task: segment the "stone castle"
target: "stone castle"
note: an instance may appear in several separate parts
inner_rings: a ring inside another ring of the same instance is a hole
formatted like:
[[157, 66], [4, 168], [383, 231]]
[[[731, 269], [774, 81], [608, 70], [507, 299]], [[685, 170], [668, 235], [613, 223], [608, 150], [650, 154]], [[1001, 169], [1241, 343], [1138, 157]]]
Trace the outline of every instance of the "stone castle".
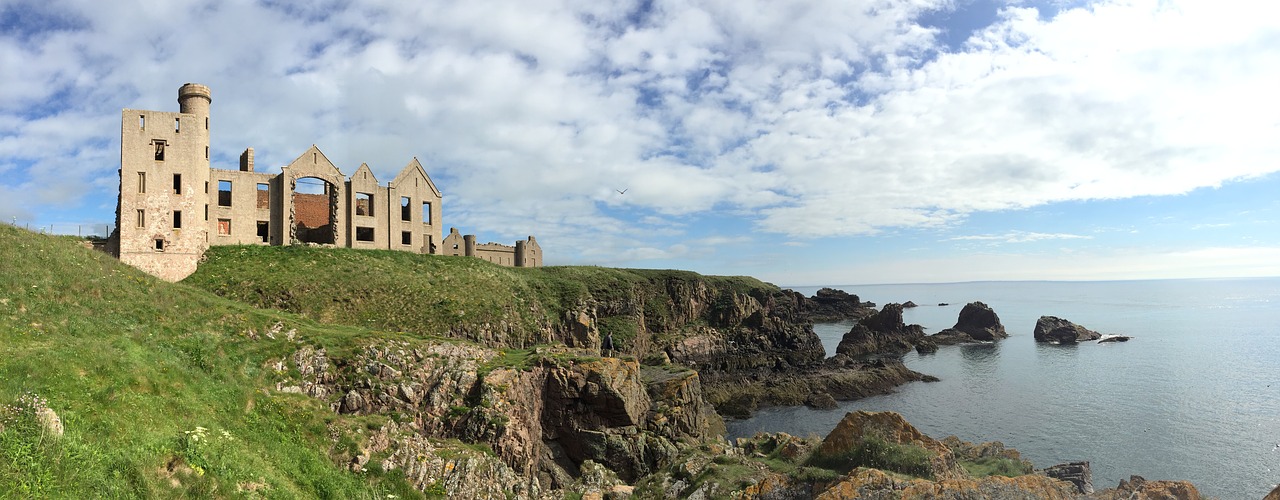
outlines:
[[533, 235], [510, 246], [493, 243], [477, 244], [474, 236], [452, 230], [442, 239], [441, 208], [442, 195], [415, 157], [386, 186], [381, 185], [367, 164], [361, 165], [347, 178], [314, 144], [276, 174], [255, 172], [253, 148], [243, 151], [238, 170], [211, 168], [209, 147], [211, 92], [207, 86], [188, 82], [178, 90], [179, 113], [128, 109], [122, 110], [120, 183], [115, 229], [108, 242], [108, 250], [122, 261], [163, 279], [177, 281], [193, 273], [209, 245], [251, 244], [264, 245], [313, 244], [365, 249], [388, 249], [440, 255], [472, 256], [505, 266], [540, 267], [543, 261], [541, 250]]

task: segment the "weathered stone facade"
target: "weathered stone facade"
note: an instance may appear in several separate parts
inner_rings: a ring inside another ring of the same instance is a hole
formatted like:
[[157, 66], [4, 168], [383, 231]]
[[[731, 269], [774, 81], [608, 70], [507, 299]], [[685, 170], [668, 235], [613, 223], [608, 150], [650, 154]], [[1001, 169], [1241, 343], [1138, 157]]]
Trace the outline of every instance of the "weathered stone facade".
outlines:
[[[242, 153], [238, 170], [211, 168], [209, 155], [211, 89], [190, 82], [179, 89], [179, 113], [126, 109], [122, 110], [120, 188], [115, 228], [107, 247], [124, 262], [167, 280], [177, 281], [193, 273], [204, 251], [211, 245], [248, 244], [277, 245], [305, 243], [367, 249], [387, 249], [429, 254], [474, 256], [500, 265], [530, 267], [542, 265], [541, 250], [532, 236], [512, 247], [490, 243], [476, 247], [470, 234], [471, 246], [442, 240], [441, 209], [442, 195], [415, 157], [384, 187], [364, 163], [348, 179], [314, 144], [277, 174], [255, 172], [252, 147]], [[447, 244], [454, 250], [469, 248], [473, 251], [445, 251]]]

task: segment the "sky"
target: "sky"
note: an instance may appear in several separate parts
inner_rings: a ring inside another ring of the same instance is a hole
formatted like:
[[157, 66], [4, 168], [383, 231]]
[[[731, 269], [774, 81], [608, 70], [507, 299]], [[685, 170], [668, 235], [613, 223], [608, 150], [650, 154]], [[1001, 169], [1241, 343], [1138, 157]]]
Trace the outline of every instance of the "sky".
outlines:
[[784, 286], [997, 280], [1076, 280], [1280, 276], [1280, 2], [1149, 0], [749, 0], [195, 1], [0, 0], [0, 220], [59, 233], [115, 222], [121, 109], [177, 111], [176, 89], [188, 81], [211, 87], [211, 157], [214, 168], [236, 168], [241, 150], [255, 148], [257, 171], [276, 172], [315, 143], [347, 176], [365, 162], [384, 184], [416, 156], [443, 194], [443, 224], [486, 241], [511, 242], [535, 234], [549, 264], [688, 269], [707, 274], [750, 275]]

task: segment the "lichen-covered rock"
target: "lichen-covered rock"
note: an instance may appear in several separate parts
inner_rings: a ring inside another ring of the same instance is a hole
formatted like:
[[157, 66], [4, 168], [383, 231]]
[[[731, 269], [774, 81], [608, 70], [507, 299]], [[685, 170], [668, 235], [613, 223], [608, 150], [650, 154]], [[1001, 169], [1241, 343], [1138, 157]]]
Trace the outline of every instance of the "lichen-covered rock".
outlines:
[[1194, 485], [1186, 481], [1173, 481], [1165, 480], [1149, 481], [1140, 476], [1133, 475], [1129, 480], [1121, 480], [1117, 487], [1096, 492], [1087, 498], [1099, 500], [1199, 500], [1203, 498]]
[[64, 432], [63, 424], [59, 416], [51, 408], [45, 407], [40, 407], [35, 410], [35, 416], [40, 425], [42, 430], [48, 435], [56, 438], [62, 436]]
[[1036, 342], [1045, 342], [1061, 344], [1072, 344], [1082, 341], [1096, 340], [1101, 338], [1101, 333], [1088, 329], [1064, 319], [1052, 316], [1041, 316], [1037, 321], [1033, 335]]
[[995, 312], [995, 311], [984, 303], [975, 301], [968, 304], [962, 309], [954, 326], [929, 337], [938, 344], [952, 344], [977, 341], [986, 342], [1009, 337]]
[[894, 412], [876, 412], [858, 411], [848, 413], [826, 437], [815, 451], [815, 456], [820, 458], [846, 456], [858, 450], [868, 438], [878, 438], [895, 445], [901, 445], [920, 448], [928, 453], [927, 475], [936, 480], [967, 478], [969, 476], [958, 463], [952, 451], [942, 443], [920, 432], [899, 414]]
[[900, 479], [876, 469], [859, 468], [852, 471], [834, 485], [814, 497], [819, 500], [868, 499], [952, 499], [997, 500], [1062, 500], [1075, 499], [1077, 495], [1072, 484], [1042, 476], [1028, 475], [1015, 477], [991, 476], [975, 479], [967, 477], [934, 481], [922, 479]]

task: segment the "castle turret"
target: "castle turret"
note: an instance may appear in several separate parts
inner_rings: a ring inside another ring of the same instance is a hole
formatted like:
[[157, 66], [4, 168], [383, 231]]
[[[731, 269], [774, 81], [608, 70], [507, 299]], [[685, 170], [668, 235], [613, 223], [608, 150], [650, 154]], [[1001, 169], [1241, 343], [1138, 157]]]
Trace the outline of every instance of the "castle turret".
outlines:
[[[180, 105], [180, 112], [184, 114], [190, 114], [195, 115], [204, 120], [208, 120], [211, 101], [211, 93], [209, 87], [200, 84], [192, 83], [185, 83], [179, 90], [178, 101]], [[207, 131], [207, 121], [205, 129]]]

